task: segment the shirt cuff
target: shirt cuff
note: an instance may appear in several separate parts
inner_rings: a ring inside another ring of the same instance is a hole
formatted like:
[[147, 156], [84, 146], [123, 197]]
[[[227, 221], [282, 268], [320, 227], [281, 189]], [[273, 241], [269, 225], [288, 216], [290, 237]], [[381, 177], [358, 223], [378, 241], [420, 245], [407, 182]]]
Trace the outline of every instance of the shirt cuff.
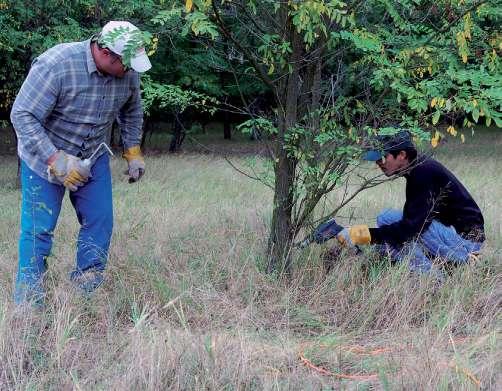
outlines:
[[57, 148], [53, 145], [50, 142], [49, 145], [40, 146], [40, 148], [38, 148], [39, 152], [38, 154], [40, 158], [44, 164], [47, 164], [47, 160], [48, 160], [50, 156], [57, 152]]

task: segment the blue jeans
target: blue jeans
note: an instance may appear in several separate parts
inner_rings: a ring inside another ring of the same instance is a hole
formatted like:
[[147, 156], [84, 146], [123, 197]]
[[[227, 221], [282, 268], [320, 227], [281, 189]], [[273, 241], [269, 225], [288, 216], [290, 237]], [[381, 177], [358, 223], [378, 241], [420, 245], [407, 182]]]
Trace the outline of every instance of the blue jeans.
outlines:
[[[404, 260], [409, 260], [410, 271], [429, 272], [432, 266], [431, 258], [440, 257], [454, 264], [464, 264], [468, 262], [469, 258], [469, 254], [480, 251], [482, 243], [470, 241], [458, 234], [453, 226], [446, 226], [434, 219], [427, 229], [418, 236], [418, 241], [404, 243], [402, 246], [392, 246], [388, 244], [381, 245], [377, 245], [378, 252], [390, 254], [391, 259], [397, 262], [401, 262]], [[385, 209], [377, 216], [377, 226], [389, 225], [402, 219], [402, 212], [394, 209]]]
[[[22, 193], [21, 216], [21, 229], [19, 241], [19, 262], [14, 295], [14, 299], [17, 304], [30, 300], [42, 301], [44, 296], [42, 278], [47, 268], [46, 262], [52, 247], [53, 233], [57, 222], [65, 192], [64, 186], [50, 183], [31, 170], [25, 163], [21, 161], [21, 183]], [[86, 184], [74, 192], [69, 192], [69, 196], [80, 224], [80, 230], [78, 238], [75, 270], [71, 273], [71, 278], [77, 277], [87, 271], [103, 271], [106, 266], [113, 224], [113, 216], [111, 174], [109, 164], [109, 158], [107, 154], [103, 154], [96, 162], [90, 171], [92, 176]]]

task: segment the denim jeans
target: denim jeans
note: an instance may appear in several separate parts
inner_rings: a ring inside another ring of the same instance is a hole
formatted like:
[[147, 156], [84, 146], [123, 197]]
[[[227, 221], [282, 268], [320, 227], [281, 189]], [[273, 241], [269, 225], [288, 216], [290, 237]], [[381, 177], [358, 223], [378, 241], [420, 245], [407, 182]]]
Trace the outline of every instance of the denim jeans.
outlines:
[[[405, 260], [409, 261], [410, 271], [429, 272], [432, 266], [431, 258], [440, 257], [454, 264], [464, 264], [468, 262], [469, 258], [469, 254], [480, 251], [482, 243], [470, 241], [458, 234], [453, 226], [446, 226], [434, 219], [427, 229], [419, 235], [417, 240], [412, 242], [407, 242], [400, 246], [393, 246], [386, 244], [377, 246], [378, 252], [390, 254], [391, 259], [397, 262], [401, 262]], [[403, 216], [401, 211], [392, 209], [385, 209], [377, 216], [377, 226], [389, 225], [402, 219]]]
[[[43, 301], [44, 292], [42, 278], [47, 268], [46, 261], [51, 251], [54, 231], [60, 212], [65, 190], [64, 186], [50, 183], [31, 170], [23, 161], [21, 167], [21, 182], [22, 192], [21, 215], [21, 228], [19, 242], [19, 261], [14, 294], [14, 299], [17, 304], [30, 300]], [[104, 271], [106, 264], [112, 231], [113, 219], [111, 176], [108, 155], [104, 154], [97, 159], [91, 170], [91, 176], [86, 184], [74, 192], [69, 192], [69, 196], [76, 213], [80, 226], [77, 245], [76, 267], [70, 278], [76, 277], [87, 271]]]

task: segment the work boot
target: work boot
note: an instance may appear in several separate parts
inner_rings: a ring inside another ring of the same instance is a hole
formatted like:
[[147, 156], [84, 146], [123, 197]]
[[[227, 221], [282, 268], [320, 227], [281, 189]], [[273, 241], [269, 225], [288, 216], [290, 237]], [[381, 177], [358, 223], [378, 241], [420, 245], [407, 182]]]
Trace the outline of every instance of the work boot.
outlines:
[[468, 254], [468, 263], [480, 262], [480, 252], [472, 252]]
[[41, 310], [44, 306], [45, 296], [45, 291], [42, 284], [42, 277], [37, 280], [35, 279], [31, 280], [31, 279], [17, 281], [14, 291], [14, 303], [18, 306], [30, 305], [35, 308], [40, 308]]
[[86, 294], [90, 294], [102, 284], [104, 280], [103, 271], [93, 269], [85, 271], [74, 271], [71, 273], [70, 278], [76, 287]]

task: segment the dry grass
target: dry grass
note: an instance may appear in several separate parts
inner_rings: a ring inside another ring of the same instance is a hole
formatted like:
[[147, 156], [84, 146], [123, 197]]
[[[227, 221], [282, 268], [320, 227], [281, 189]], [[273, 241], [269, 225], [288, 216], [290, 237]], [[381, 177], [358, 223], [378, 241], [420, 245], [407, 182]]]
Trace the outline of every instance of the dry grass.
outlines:
[[[489, 242], [480, 263], [459, 269], [439, 288], [425, 277], [409, 277], [405, 267], [391, 267], [367, 255], [358, 257], [346, 253], [326, 276], [319, 256], [324, 249], [315, 246], [297, 257], [291, 281], [278, 281], [262, 272], [263, 252], [271, 209], [271, 195], [266, 189], [234, 172], [221, 158], [195, 155], [155, 156], [148, 159], [148, 174], [140, 184], [128, 185], [120, 175], [123, 162], [113, 161], [114, 178], [115, 228], [105, 285], [89, 300], [76, 294], [66, 278], [74, 260], [77, 223], [70, 203], [66, 201], [60, 218], [46, 281], [49, 297], [44, 312], [14, 307], [10, 299], [16, 266], [19, 192], [15, 188], [15, 158], [2, 158], [0, 230], [0, 390], [48, 389], [105, 390], [291, 389], [295, 390], [346, 389], [501, 389], [500, 307], [502, 297], [500, 199], [502, 186], [491, 174], [502, 170], [501, 136], [490, 132], [464, 146], [452, 144], [439, 156], [468, 186], [484, 211]], [[374, 217], [383, 206], [399, 207], [403, 200], [403, 184], [396, 180], [391, 189], [377, 188], [361, 196], [342, 214], [373, 225]]]

